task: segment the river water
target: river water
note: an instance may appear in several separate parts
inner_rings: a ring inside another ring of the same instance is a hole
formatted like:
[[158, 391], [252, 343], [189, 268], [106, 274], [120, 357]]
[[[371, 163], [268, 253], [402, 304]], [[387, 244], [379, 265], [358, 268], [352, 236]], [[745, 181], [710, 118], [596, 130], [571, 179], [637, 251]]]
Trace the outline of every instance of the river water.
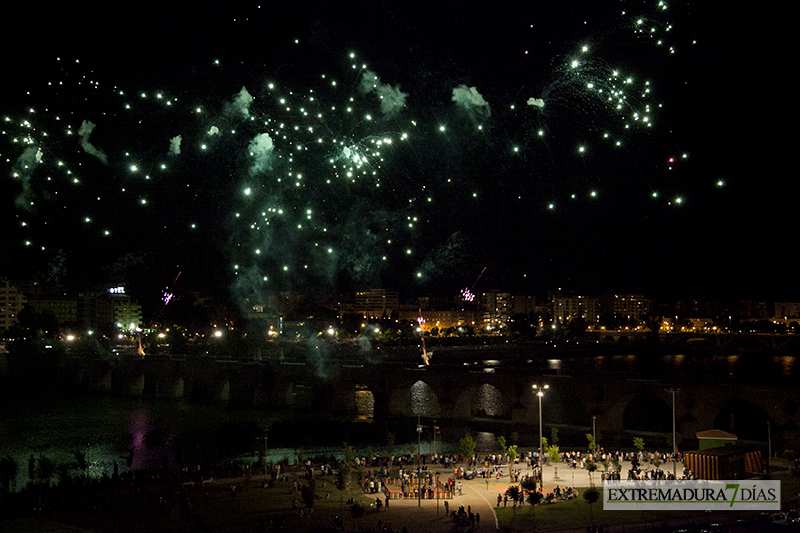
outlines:
[[[85, 454], [89, 476], [96, 478], [118, 472], [140, 469], [157, 470], [165, 465], [174, 472], [180, 465], [223, 460], [238, 460], [253, 464], [257, 459], [259, 450], [266, 444], [266, 458], [268, 462], [296, 462], [299, 449], [284, 447], [270, 447], [268, 432], [263, 433], [266, 442], [253, 436], [253, 428], [266, 428], [276, 417], [275, 413], [253, 410], [231, 410], [224, 404], [194, 404], [184, 400], [159, 400], [137, 397], [87, 396], [4, 398], [0, 402], [0, 458], [12, 457], [18, 465], [16, 487], [21, 489], [28, 481], [28, 459], [32, 454], [36, 459], [41, 455], [50, 459], [57, 465], [66, 465], [72, 475], [80, 474], [75, 453]], [[301, 451], [307, 456], [342, 456], [342, 446], [317, 446]], [[418, 449], [418, 442], [395, 444], [396, 453], [412, 453]], [[421, 453], [432, 453], [432, 443], [422, 441]], [[387, 454], [382, 442], [373, 449], [374, 453]], [[356, 454], [364, 455], [367, 450], [355, 448]]]

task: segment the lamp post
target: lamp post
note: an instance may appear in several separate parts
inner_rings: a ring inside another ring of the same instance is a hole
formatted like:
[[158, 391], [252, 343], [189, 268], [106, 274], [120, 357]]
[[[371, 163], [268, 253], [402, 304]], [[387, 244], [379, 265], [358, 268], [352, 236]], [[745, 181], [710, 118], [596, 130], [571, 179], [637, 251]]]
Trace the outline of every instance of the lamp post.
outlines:
[[592, 428], [593, 440], [596, 448], [597, 445], [596, 440], [596, 415], [592, 417]]
[[768, 473], [771, 469], [772, 446], [771, 445], [771, 428], [770, 421], [767, 421], [768, 444], [768, 454], [767, 469]]
[[545, 385], [541, 386], [535, 383], [532, 387], [536, 393], [538, 398], [539, 430], [539, 455], [538, 459], [539, 467], [539, 484], [540, 492], [543, 491], [543, 440], [542, 417], [542, 398], [544, 395], [544, 390], [549, 389], [549, 385]]
[[421, 424], [420, 416], [418, 413], [418, 423], [417, 427], [418, 439], [418, 469], [417, 473], [418, 477], [418, 507], [421, 507], [422, 490], [421, 483], [421, 435], [423, 428]]
[[677, 480], [677, 475], [676, 471], [677, 467], [677, 452], [676, 429], [676, 417], [675, 398], [675, 394], [681, 390], [679, 389], [673, 389], [675, 388], [666, 390], [672, 394], [672, 420], [673, 454], [673, 477]]

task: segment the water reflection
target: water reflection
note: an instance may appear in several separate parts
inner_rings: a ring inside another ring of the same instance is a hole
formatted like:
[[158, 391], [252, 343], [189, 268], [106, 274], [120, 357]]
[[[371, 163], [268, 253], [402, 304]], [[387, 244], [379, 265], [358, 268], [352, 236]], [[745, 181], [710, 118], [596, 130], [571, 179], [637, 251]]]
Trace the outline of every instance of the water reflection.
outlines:
[[779, 358], [779, 363], [781, 367], [783, 377], [784, 376], [790, 376], [794, 375], [794, 370], [796, 362], [796, 358], [789, 356], [784, 356]]
[[604, 355], [581, 357], [566, 357], [559, 359], [546, 359], [544, 365], [551, 373], [567, 375], [592, 373], [597, 374], [633, 374], [649, 376], [660, 376], [689, 377], [707, 379], [732, 379], [745, 381], [768, 378], [797, 378], [797, 356], [789, 355], [771, 355], [754, 353], [718, 355], [691, 355], [679, 353], [666, 355], [632, 354]]

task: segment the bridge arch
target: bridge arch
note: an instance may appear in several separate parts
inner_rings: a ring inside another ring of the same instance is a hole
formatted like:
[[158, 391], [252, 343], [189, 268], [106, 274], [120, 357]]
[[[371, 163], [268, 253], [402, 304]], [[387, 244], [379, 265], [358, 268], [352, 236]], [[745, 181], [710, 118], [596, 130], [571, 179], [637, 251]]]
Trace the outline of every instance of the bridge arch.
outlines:
[[421, 379], [410, 380], [400, 386], [394, 391], [389, 399], [389, 412], [393, 414], [407, 416], [436, 417], [441, 416], [441, 407], [438, 395], [434, 389], [425, 381]]
[[418, 379], [410, 388], [410, 402], [411, 414], [415, 416], [432, 417], [436, 417], [441, 415], [441, 408], [438, 397], [432, 388], [424, 381]]
[[374, 418], [375, 408], [375, 398], [373, 393], [366, 384], [356, 384], [353, 392], [354, 396], [355, 416], [356, 420], [371, 420]]
[[314, 390], [310, 383], [303, 381], [296, 381], [291, 383], [287, 389], [284, 404], [288, 407], [300, 410], [310, 410], [314, 401]]
[[787, 340], [778, 345], [778, 351], [788, 354], [795, 354], [800, 352], [800, 338], [795, 337]]
[[481, 418], [508, 418], [510, 415], [510, 407], [508, 401], [500, 390], [493, 385], [488, 383], [484, 383], [477, 388], [471, 398], [470, 403], [470, 416]]
[[739, 354], [754, 353], [759, 354], [768, 352], [772, 349], [769, 344], [763, 340], [750, 337], [739, 336], [735, 336], [723, 343], [721, 347], [721, 351], [726, 354]]
[[714, 428], [736, 434], [741, 440], [767, 441], [767, 422], [771, 422], [774, 428], [774, 423], [763, 408], [754, 402], [740, 398], [732, 398], [719, 411], [714, 420]]
[[623, 412], [623, 429], [630, 431], [641, 431], [657, 433], [672, 433], [672, 407], [662, 398], [646, 390], [634, 396], [627, 404]]

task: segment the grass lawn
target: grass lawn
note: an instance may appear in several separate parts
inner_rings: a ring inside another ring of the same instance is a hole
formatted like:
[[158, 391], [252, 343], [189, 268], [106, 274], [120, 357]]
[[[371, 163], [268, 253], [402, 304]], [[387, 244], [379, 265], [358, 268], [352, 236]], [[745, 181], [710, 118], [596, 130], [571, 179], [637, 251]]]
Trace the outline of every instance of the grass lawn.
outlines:
[[[529, 505], [518, 507], [515, 514], [513, 508], [509, 507], [496, 509], [501, 527], [508, 527], [512, 531], [530, 531], [534, 529], [542, 531], [568, 529], [581, 529], [592, 523], [596, 525], [606, 527], [634, 523], [646, 523], [661, 524], [669, 520], [684, 519], [703, 519], [707, 514], [702, 511], [682, 512], [678, 514], [667, 511], [604, 511], [601, 500], [591, 505], [587, 504], [581, 497], [572, 501], [540, 506], [533, 508]], [[585, 488], [577, 489], [582, 492]]]
[[[368, 498], [360, 494], [359, 489], [354, 489], [349, 492], [337, 490], [332, 476], [317, 479], [316, 494], [321, 498], [315, 499], [313, 512], [309, 515], [299, 493], [294, 493], [292, 483], [286, 482], [277, 482], [273, 488], [262, 488], [259, 481], [245, 482], [233, 497], [229, 486], [214, 486], [207, 489], [198, 488], [190, 497], [194, 516], [212, 529], [230, 526], [234, 524], [256, 524], [266, 520], [272, 520], [275, 525], [283, 524], [286, 528], [300, 526], [299, 517], [301, 509], [305, 516], [302, 522], [303, 526], [326, 524], [332, 523], [333, 518], [338, 515], [347, 522], [352, 522], [348, 499], [352, 498], [366, 507], [375, 502], [375, 497]], [[326, 487], [322, 487], [322, 480], [326, 481]]]

